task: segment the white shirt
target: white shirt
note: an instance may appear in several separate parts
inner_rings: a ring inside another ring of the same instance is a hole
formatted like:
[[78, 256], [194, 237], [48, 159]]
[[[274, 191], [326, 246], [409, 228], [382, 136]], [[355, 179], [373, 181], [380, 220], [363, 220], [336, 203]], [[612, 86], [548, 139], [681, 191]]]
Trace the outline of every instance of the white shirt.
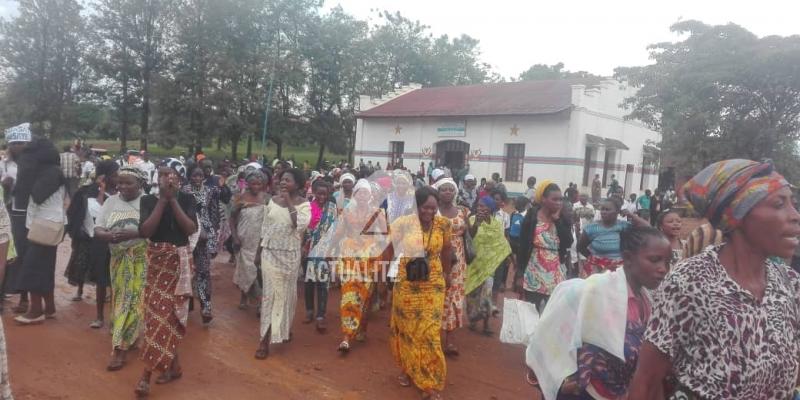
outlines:
[[62, 184], [59, 189], [48, 198], [41, 204], [36, 204], [32, 198], [29, 199], [26, 218], [26, 227], [29, 229], [34, 218], [39, 218], [54, 222], [59, 222], [66, 223], [66, 218], [64, 205], [65, 193], [65, 188]]
[[147, 183], [153, 183], [153, 176], [156, 169], [155, 164], [148, 160], [149, 161], [143, 161], [137, 164], [137, 168], [145, 173], [147, 178], [146, 179]]
[[81, 175], [83, 178], [87, 178], [91, 173], [95, 171], [95, 166], [93, 162], [87, 160], [87, 161], [83, 162], [81, 168]]
[[636, 202], [631, 202], [628, 200], [626, 200], [622, 208], [623, 210], [627, 210], [635, 214], [637, 211], [637, 206]]
[[504, 230], [506, 230], [510, 228], [510, 214], [501, 209], [495, 213], [495, 217], [499, 222], [503, 224]]

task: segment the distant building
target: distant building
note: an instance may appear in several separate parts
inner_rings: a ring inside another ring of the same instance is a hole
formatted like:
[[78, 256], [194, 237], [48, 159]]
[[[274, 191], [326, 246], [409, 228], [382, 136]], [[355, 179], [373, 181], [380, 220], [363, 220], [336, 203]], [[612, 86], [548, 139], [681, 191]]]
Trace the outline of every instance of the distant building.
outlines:
[[627, 193], [656, 188], [658, 183], [656, 151], [647, 143], [660, 141], [660, 135], [636, 121], [624, 119], [627, 111], [619, 107], [623, 100], [636, 90], [612, 79], [599, 82], [567, 80], [553, 81], [533, 81], [462, 86], [421, 88], [418, 84], [402, 88], [383, 99], [361, 96], [354, 152], [356, 163], [361, 159], [395, 165], [400, 162], [412, 171], [417, 171], [421, 162], [447, 166], [455, 172], [468, 165], [470, 174], [489, 179], [494, 172], [499, 172], [510, 192], [521, 193], [525, 191], [527, 178], [552, 179], [565, 187], [571, 181], [587, 189], [597, 173], [607, 185], [615, 174]]

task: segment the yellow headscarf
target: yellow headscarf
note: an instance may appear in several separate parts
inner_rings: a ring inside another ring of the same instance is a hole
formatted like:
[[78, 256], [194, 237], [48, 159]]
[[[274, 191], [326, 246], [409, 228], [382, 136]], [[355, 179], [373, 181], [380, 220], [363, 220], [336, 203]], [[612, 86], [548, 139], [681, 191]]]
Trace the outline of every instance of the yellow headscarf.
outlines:
[[546, 179], [538, 183], [538, 185], [536, 188], [534, 198], [534, 202], [537, 204], [541, 204], [544, 196], [545, 191], [547, 187], [554, 183], [552, 180]]

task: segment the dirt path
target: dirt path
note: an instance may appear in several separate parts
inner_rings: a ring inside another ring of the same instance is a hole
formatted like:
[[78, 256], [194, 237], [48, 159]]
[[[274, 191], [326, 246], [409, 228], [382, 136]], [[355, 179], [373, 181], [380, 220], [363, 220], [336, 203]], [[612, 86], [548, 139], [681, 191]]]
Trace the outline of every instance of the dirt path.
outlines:
[[[228, 256], [221, 256], [213, 266], [215, 320], [208, 329], [201, 326], [198, 312], [192, 313], [186, 338], [179, 349], [185, 375], [181, 380], [166, 386], [153, 385], [151, 399], [376, 399], [418, 399], [417, 391], [397, 386], [395, 378], [399, 373], [388, 347], [388, 310], [372, 315], [369, 327], [369, 340], [363, 344], [357, 343], [346, 358], [340, 357], [335, 350], [340, 338], [338, 331], [338, 289], [331, 292], [328, 311], [329, 334], [318, 335], [312, 327], [301, 323], [303, 304], [300, 299], [293, 329], [294, 339], [290, 344], [273, 345], [269, 360], [259, 362], [253, 358], [258, 339], [258, 320], [254, 309], [243, 311], [237, 309], [239, 294], [232, 282], [233, 266], [222, 261]], [[143, 365], [132, 357], [123, 371], [111, 373], [104, 370], [111, 352], [109, 329], [93, 330], [87, 326], [95, 316], [94, 289], [87, 286], [84, 302], [75, 303], [70, 300], [75, 291], [62, 276], [69, 253], [69, 243], [63, 243], [59, 250], [57, 274], [57, 319], [39, 326], [25, 327], [15, 326], [8, 302], [3, 317], [8, 345], [12, 388], [17, 399], [133, 399], [133, 390]], [[524, 381], [524, 348], [502, 344], [497, 338], [486, 338], [464, 329], [458, 332], [458, 342], [462, 355], [456, 360], [448, 360], [448, 381], [445, 396], [452, 399], [533, 399], [535, 394]], [[499, 331], [500, 319], [494, 319], [494, 331]]]

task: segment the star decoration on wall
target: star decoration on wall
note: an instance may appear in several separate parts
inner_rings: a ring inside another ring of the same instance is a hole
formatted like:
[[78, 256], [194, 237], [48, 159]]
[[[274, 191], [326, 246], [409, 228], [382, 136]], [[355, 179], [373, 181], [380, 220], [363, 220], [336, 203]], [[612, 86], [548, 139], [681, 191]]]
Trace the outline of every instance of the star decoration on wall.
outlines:
[[399, 124], [394, 128], [395, 132], [395, 135], [400, 135], [401, 133], [402, 128]]
[[520, 128], [519, 129], [515, 123], [510, 129], [511, 133], [511, 136], [518, 136], [518, 135]]

